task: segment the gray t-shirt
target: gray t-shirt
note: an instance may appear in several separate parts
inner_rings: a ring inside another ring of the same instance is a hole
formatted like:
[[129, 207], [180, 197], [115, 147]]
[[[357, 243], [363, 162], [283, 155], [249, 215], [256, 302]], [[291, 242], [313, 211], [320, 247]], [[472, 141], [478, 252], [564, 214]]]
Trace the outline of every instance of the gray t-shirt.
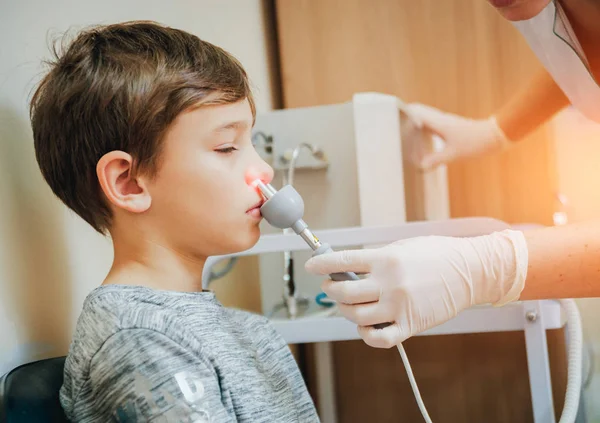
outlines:
[[86, 298], [65, 365], [65, 379], [60, 394], [60, 400], [68, 418], [77, 422], [215, 422], [319, 422], [316, 410], [294, 359], [286, 343], [264, 317], [223, 307], [210, 292], [186, 293], [154, 290], [142, 287], [111, 285], [97, 288]]

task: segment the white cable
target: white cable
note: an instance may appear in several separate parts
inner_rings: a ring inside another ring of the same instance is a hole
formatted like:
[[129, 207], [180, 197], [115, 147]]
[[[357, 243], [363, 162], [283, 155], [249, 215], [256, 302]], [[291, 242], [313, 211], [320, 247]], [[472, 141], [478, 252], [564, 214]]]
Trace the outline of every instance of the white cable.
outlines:
[[[568, 369], [567, 384], [564, 405], [561, 417], [558, 423], [574, 423], [576, 418], [579, 404], [582, 382], [582, 353], [583, 341], [581, 320], [579, 311], [574, 300], [558, 300], [566, 314], [568, 325]], [[433, 423], [423, 402], [422, 398], [406, 353], [402, 344], [398, 344], [397, 347], [408, 376], [409, 381], [420, 411], [426, 423]], [[335, 306], [330, 308], [301, 317], [298, 319], [307, 319], [331, 316], [337, 314], [337, 307]], [[290, 319], [271, 319], [273, 322], [286, 320]]]
[[397, 347], [407, 373], [408, 378], [416, 400], [419, 408], [424, 419], [426, 423], [432, 423], [422, 399], [408, 359], [406, 353], [402, 344], [398, 344]]
[[[567, 384], [564, 405], [561, 417], [558, 423], [574, 423], [576, 419], [579, 405], [582, 382], [582, 360], [583, 340], [581, 318], [575, 300], [568, 300], [559, 300], [560, 305], [566, 313], [568, 325], [568, 369]], [[432, 423], [422, 399], [407, 356], [402, 344], [398, 344], [397, 347], [406, 370], [409, 380], [412, 389], [419, 408], [426, 423]]]
[[558, 300], [567, 317], [568, 327], [567, 326], [568, 336], [568, 366], [567, 383], [564, 406], [559, 423], [571, 423], [575, 422], [579, 405], [582, 382], [582, 360], [583, 340], [581, 319], [579, 311], [574, 300], [569, 299], [567, 300]]
[[[561, 417], [558, 423], [574, 423], [577, 415], [580, 400], [580, 396], [582, 384], [582, 360], [583, 340], [581, 318], [576, 304], [574, 300], [558, 300], [566, 314], [568, 325], [568, 350], [567, 354], [568, 362], [568, 367], [567, 384], [564, 405]], [[422, 398], [406, 353], [402, 344], [398, 344], [397, 348], [399, 352], [418, 406], [425, 422], [432, 423], [432, 421], [423, 402]], [[337, 305], [330, 308], [301, 317], [298, 319], [307, 319], [334, 316], [337, 312]], [[290, 319], [271, 319], [272, 322], [287, 320]]]

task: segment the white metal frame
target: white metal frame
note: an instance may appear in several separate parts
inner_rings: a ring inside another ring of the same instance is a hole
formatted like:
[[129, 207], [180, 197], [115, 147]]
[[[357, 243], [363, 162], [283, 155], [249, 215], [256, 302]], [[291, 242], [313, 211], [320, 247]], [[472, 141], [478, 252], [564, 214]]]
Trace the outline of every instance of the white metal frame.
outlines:
[[[423, 336], [449, 334], [515, 331], [524, 330], [534, 419], [534, 423], [555, 423], [546, 330], [562, 328], [565, 324], [559, 303], [552, 301], [531, 301], [511, 304], [498, 308], [487, 306], [475, 307], [465, 311], [452, 320], [418, 335]], [[294, 320], [274, 320], [273, 325], [289, 344], [306, 343], [323, 343], [318, 345], [319, 376], [320, 413], [323, 423], [336, 423], [335, 401], [335, 391], [330, 342], [360, 339], [355, 325], [340, 316], [315, 318], [307, 317]], [[351, 228], [315, 231], [316, 235], [334, 248], [382, 244], [417, 236], [431, 235], [454, 236], [477, 236], [508, 228], [507, 223], [487, 218], [465, 218], [439, 221], [413, 222], [391, 227]], [[207, 261], [203, 274], [203, 284], [206, 288], [210, 267], [227, 257], [253, 255], [278, 252], [307, 250], [308, 246], [297, 235], [264, 235], [253, 249], [229, 256], [212, 257]]]

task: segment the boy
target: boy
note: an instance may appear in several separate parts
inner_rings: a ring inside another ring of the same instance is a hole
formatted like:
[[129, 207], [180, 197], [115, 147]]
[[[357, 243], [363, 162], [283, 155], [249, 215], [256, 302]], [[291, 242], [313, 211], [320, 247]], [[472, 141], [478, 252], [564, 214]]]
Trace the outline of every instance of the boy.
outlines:
[[318, 422], [314, 406], [287, 345], [262, 317], [223, 308], [210, 292], [201, 291], [201, 274], [206, 257], [248, 249], [258, 241], [261, 197], [247, 184], [247, 180], [272, 178], [272, 169], [260, 159], [250, 142], [255, 110], [245, 70], [230, 54], [188, 33], [149, 22], [132, 22], [94, 28], [81, 33], [55, 61], [31, 101], [31, 116], [37, 159], [44, 177], [58, 198], [101, 233], [110, 233], [114, 244], [114, 263], [103, 284], [86, 298], [65, 366], [65, 379], [60, 398], [67, 417], [74, 421], [97, 422], [233, 422]]

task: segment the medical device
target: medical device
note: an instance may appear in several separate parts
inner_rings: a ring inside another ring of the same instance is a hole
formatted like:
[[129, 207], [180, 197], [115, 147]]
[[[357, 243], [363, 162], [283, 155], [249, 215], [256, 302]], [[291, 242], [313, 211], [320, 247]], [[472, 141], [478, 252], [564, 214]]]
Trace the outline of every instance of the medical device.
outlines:
[[[293, 270], [294, 268], [294, 261], [292, 252], [284, 251], [283, 293], [283, 303], [279, 307], [287, 309], [288, 318], [294, 319], [298, 317], [298, 305], [308, 305], [310, 298], [299, 295], [297, 288]], [[300, 155], [301, 150], [306, 149], [312, 154], [310, 155], [326, 167], [328, 163], [327, 158], [323, 150], [317, 146], [313, 144], [305, 142], [301, 142], [293, 149], [286, 150], [280, 157], [279, 160], [282, 164], [287, 165], [287, 173], [283, 168], [283, 185], [289, 185], [293, 187], [294, 183], [294, 177]], [[316, 303], [322, 306], [329, 307], [335, 304], [327, 300], [326, 294], [322, 293], [316, 296]], [[292, 233], [291, 229], [289, 227], [282, 229], [285, 234]], [[277, 305], [271, 313], [275, 313], [278, 307]]]
[[[313, 256], [317, 256], [322, 254], [334, 252], [328, 244], [323, 244], [311, 231], [303, 220], [304, 210], [304, 203], [300, 195], [291, 185], [287, 185], [278, 191], [269, 184], [265, 184], [260, 180], [256, 180], [252, 183], [260, 192], [264, 196], [266, 200], [261, 207], [261, 213], [267, 222], [276, 228], [283, 229], [291, 228], [296, 234], [300, 235], [313, 251]], [[360, 278], [355, 274], [350, 272], [331, 274], [331, 279], [336, 281], [357, 280]]]
[[[266, 201], [261, 207], [261, 212], [266, 221], [273, 226], [280, 229], [290, 228], [304, 240], [313, 251], [313, 256], [334, 252], [329, 244], [321, 242], [312, 232], [303, 219], [304, 211], [304, 202], [298, 192], [288, 184], [278, 191], [273, 187], [260, 180], [256, 180], [251, 184], [259, 190]], [[582, 370], [582, 332], [580, 316], [574, 300], [560, 300], [559, 302], [566, 313], [569, 324], [568, 333], [568, 378], [563, 411], [559, 423], [574, 423], [576, 418], [581, 388]], [[401, 343], [397, 347], [404, 365], [416, 400], [424, 419], [428, 423], [432, 422], [423, 402], [407, 356]], [[346, 272], [328, 275], [335, 281], [359, 280], [359, 278], [355, 273]]]
[[[266, 200], [261, 207], [261, 212], [266, 221], [273, 226], [280, 229], [290, 228], [308, 244], [313, 251], [313, 256], [316, 256], [333, 252], [329, 244], [321, 242], [312, 232], [302, 218], [304, 214], [304, 203], [300, 195], [291, 185], [287, 185], [278, 191], [269, 184], [265, 184], [258, 178], [251, 184], [259, 190]], [[420, 410], [426, 422], [432, 423], [423, 402], [405, 351], [401, 343], [397, 345], [398, 349], [407, 372], [409, 379], [412, 388]], [[360, 280], [354, 272], [342, 272], [329, 275], [333, 281]], [[379, 327], [384, 327], [390, 324], [384, 324]]]

